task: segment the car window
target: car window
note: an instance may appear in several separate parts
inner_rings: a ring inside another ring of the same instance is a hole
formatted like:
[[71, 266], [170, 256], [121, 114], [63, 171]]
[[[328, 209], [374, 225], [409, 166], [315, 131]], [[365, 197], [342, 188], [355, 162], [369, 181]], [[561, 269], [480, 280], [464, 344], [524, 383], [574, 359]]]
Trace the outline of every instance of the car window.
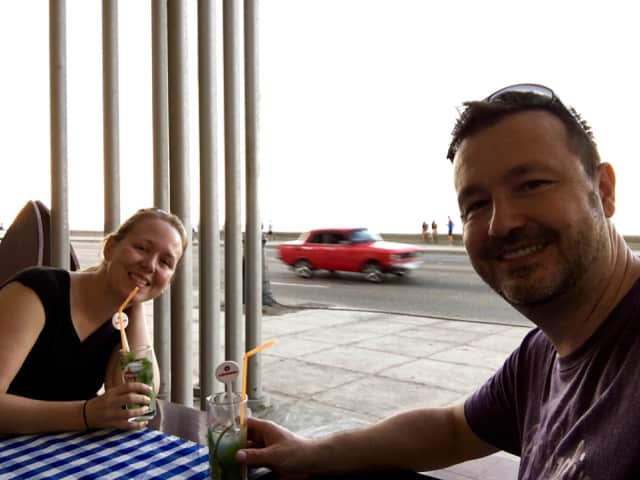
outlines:
[[312, 235], [309, 241], [309, 243], [320, 244], [324, 243], [323, 240], [323, 235], [324, 235], [321, 231], [320, 233], [316, 233]]
[[336, 232], [333, 236], [333, 243], [336, 244], [347, 244], [349, 243], [348, 239], [346, 235], [340, 232]]
[[334, 245], [339, 243], [341, 241], [340, 240], [344, 239], [344, 235], [339, 232], [325, 232], [323, 239], [325, 244], [330, 244]]
[[367, 229], [357, 229], [352, 232], [351, 239], [352, 243], [361, 243], [370, 242], [374, 241], [381, 240], [380, 236], [371, 232]]

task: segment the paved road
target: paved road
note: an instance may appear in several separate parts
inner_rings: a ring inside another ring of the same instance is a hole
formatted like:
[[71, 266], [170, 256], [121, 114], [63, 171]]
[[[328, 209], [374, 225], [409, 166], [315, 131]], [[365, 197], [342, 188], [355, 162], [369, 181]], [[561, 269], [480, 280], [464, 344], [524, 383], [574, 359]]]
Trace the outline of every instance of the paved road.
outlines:
[[289, 304], [304, 303], [426, 316], [473, 320], [515, 325], [530, 325], [530, 323], [486, 286], [473, 270], [466, 256], [443, 253], [426, 253], [423, 266], [405, 278], [390, 275], [383, 284], [370, 284], [357, 274], [318, 272], [310, 279], [299, 279], [290, 269], [275, 258], [275, 250], [267, 249], [267, 262], [271, 284], [275, 299], [280, 303]]
[[[472, 320], [511, 325], [531, 325], [528, 321], [508, 305], [487, 287], [474, 272], [466, 256], [439, 252], [425, 253], [425, 260], [421, 268], [405, 278], [389, 276], [384, 284], [372, 284], [363, 280], [360, 275], [340, 273], [332, 275], [326, 272], [319, 272], [311, 279], [305, 280], [298, 277], [276, 258], [276, 249], [265, 248], [269, 278], [275, 300], [286, 305], [326, 306], [445, 318]], [[78, 241], [71, 239], [83, 267], [97, 263], [101, 246], [99, 239]], [[194, 247], [194, 287], [197, 291], [198, 247]]]

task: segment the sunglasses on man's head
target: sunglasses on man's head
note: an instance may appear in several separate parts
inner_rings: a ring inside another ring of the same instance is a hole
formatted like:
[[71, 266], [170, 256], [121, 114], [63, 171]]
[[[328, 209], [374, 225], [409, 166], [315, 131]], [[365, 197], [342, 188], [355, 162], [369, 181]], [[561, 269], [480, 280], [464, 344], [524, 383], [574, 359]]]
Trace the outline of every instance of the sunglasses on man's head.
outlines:
[[541, 84], [527, 83], [520, 83], [501, 88], [485, 98], [485, 101], [491, 102], [495, 101], [499, 101], [500, 97], [507, 93], [515, 92], [518, 93], [530, 93], [539, 95], [550, 100], [557, 99], [559, 100], [553, 90]]
[[585, 133], [589, 133], [583, 122], [574, 109], [566, 105], [555, 93], [552, 89], [541, 84], [527, 83], [521, 83], [501, 88], [484, 99], [485, 102], [493, 103], [497, 103], [501, 102], [508, 103], [508, 96], [513, 93], [521, 93], [532, 94], [538, 96], [549, 104], [555, 103], [561, 107], [581, 128]]
[[[555, 107], [555, 113], [559, 115], [565, 115], [579, 126], [580, 130], [595, 144], [592, 132], [588, 125], [573, 108], [566, 105], [550, 88], [540, 84], [530, 83], [521, 83], [508, 86], [500, 89], [485, 98], [483, 102], [488, 103], [503, 104], [509, 112], [529, 109], [537, 107], [546, 107], [551, 110], [551, 106]], [[474, 121], [471, 115], [473, 102], [468, 102], [462, 111], [452, 133], [453, 138], [447, 152], [447, 158], [452, 162], [460, 144], [463, 138], [469, 134], [469, 123]]]

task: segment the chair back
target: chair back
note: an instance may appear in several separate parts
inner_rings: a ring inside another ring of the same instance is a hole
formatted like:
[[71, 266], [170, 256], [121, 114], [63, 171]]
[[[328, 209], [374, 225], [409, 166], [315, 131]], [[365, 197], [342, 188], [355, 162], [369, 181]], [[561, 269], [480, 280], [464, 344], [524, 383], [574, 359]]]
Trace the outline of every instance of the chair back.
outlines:
[[[42, 227], [44, 244], [43, 247], [43, 254], [42, 265], [48, 266], [52, 266], [51, 259], [50, 237], [51, 227], [51, 214], [49, 208], [44, 203], [36, 199], [35, 204], [40, 216]], [[80, 269], [80, 264], [78, 258], [72, 245], [70, 243], [70, 270], [75, 271]]]
[[[51, 266], [50, 251], [50, 228], [51, 222], [49, 209], [41, 202], [29, 200], [19, 213], [6, 231], [4, 236], [0, 242], [0, 285], [2, 285], [15, 274], [27, 267], [40, 265]], [[70, 270], [78, 270], [80, 265], [72, 245], [70, 245]]]

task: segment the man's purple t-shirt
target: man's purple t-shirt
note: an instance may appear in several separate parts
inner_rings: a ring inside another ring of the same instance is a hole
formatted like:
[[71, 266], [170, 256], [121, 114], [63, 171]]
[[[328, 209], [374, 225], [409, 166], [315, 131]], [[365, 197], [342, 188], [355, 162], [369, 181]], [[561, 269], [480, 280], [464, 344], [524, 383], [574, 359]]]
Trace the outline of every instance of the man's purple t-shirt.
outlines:
[[530, 332], [497, 372], [465, 402], [465, 414], [470, 427], [478, 436], [496, 447], [521, 457], [519, 479], [588, 480], [611, 480], [640, 478], [640, 280], [638, 280], [602, 325], [579, 349], [560, 359], [553, 346], [539, 328]]

